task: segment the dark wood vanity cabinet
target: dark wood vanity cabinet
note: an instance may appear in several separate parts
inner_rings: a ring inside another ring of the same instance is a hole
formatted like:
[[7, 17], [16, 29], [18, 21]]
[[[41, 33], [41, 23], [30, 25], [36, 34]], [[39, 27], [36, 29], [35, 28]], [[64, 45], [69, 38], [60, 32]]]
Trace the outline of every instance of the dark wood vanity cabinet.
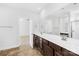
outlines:
[[78, 55], [64, 48], [62, 48], [62, 55], [65, 56], [78, 56]]
[[40, 45], [40, 40], [39, 36], [38, 36], [34, 34], [33, 39], [33, 47], [39, 49]]
[[49, 45], [49, 41], [48, 41], [44, 39], [42, 39], [42, 43], [43, 49], [42, 47], [43, 53], [43, 55], [46, 56], [53, 56], [53, 50]]
[[42, 38], [42, 43], [47, 44], [45, 45], [49, 45], [49, 41], [45, 40], [47, 39]]
[[59, 46], [51, 42], [49, 42], [49, 46], [53, 49], [54, 52], [53, 53], [54, 56], [62, 56], [62, 48]]
[[47, 56], [79, 56], [79, 55], [76, 54], [58, 45], [45, 39], [38, 36], [34, 34], [33, 37], [33, 47], [37, 49], [41, 52], [42, 55]]
[[46, 56], [53, 56], [53, 49], [48, 46], [49, 45], [43, 44], [43, 55]]
[[37, 49], [42, 53], [43, 52], [42, 47], [42, 40], [39, 39], [43, 39], [42, 38], [34, 34], [33, 37], [33, 48]]

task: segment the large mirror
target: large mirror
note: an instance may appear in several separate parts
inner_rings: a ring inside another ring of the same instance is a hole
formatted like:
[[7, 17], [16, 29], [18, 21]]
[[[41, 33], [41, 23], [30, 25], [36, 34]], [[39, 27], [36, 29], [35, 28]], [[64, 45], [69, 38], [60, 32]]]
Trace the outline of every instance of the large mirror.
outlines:
[[79, 35], [78, 37], [79, 33], [79, 30], [78, 32], [79, 28], [79, 11], [75, 11], [75, 9], [72, 11], [67, 10], [63, 11], [60, 11], [49, 15], [45, 17], [40, 19], [39, 21], [34, 21], [37, 22], [33, 24], [36, 24], [34, 26], [35, 32], [37, 29], [37, 32], [49, 34], [61, 36], [61, 35], [65, 35], [67, 37], [72, 38], [79, 39]]
[[62, 13], [59, 17], [59, 15], [53, 15], [55, 16], [51, 15], [49, 16], [51, 17], [46, 17], [48, 18], [44, 21], [44, 25], [43, 26], [45, 30], [45, 34], [46, 33], [57, 35], [60, 35], [61, 33], [65, 33], [69, 35], [70, 33], [70, 28], [69, 30], [70, 24], [70, 16], [69, 12], [64, 12], [66, 13]]
[[71, 37], [71, 31], [70, 22], [71, 24], [70, 19], [70, 13], [69, 12], [65, 12], [63, 13], [59, 16], [60, 24], [59, 23], [60, 27], [60, 35], [66, 35], [67, 37]]
[[[79, 12], [73, 13], [74, 12], [69, 13], [71, 12], [63, 12], [59, 14], [62, 14], [60, 15], [59, 15], [55, 16], [57, 15], [53, 16], [52, 15], [46, 19], [43, 23], [44, 24], [40, 24], [43, 25], [43, 29], [42, 27], [41, 30], [44, 29], [43, 32], [47, 34], [57, 35], [61, 35], [59, 36], [64, 35], [65, 35], [70, 38], [72, 38], [79, 39], [79, 35], [78, 37], [79, 33]], [[72, 13], [72, 14], [71, 15], [71, 13]]]

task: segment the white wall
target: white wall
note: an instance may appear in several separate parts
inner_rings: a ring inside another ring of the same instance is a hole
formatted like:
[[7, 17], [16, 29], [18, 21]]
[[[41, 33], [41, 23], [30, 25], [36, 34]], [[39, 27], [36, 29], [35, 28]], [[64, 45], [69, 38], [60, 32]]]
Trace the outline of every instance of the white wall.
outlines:
[[[27, 17], [30, 18], [31, 20], [34, 20], [33, 23], [35, 23], [37, 19], [40, 19], [38, 18], [36, 13], [31, 12], [24, 9], [19, 9], [19, 8], [11, 8], [12, 7], [0, 6], [0, 50], [3, 50], [3, 49], [9, 49], [10, 48], [16, 47], [20, 45], [20, 39], [19, 39], [19, 35], [20, 33], [19, 33], [19, 20], [20, 20], [20, 18], [27, 18]], [[27, 22], [24, 23], [23, 25], [24, 26], [22, 30], [21, 35], [28, 35], [29, 34], [29, 29], [28, 30], [26, 30], [28, 28]], [[7, 28], [8, 25], [10, 28]], [[26, 28], [24, 28], [26, 26]], [[31, 36], [32, 39], [32, 36]], [[24, 26], [24, 25], [26, 25]], [[6, 28], [5, 27], [6, 26]], [[4, 28], [3, 27], [4, 27]], [[32, 43], [33, 43], [33, 42]], [[32, 45], [32, 44], [31, 45]]]
[[18, 17], [17, 19], [15, 10], [11, 9], [12, 8], [0, 7], [0, 50], [5, 49], [16, 47], [20, 45], [20, 42], [18, 38]]

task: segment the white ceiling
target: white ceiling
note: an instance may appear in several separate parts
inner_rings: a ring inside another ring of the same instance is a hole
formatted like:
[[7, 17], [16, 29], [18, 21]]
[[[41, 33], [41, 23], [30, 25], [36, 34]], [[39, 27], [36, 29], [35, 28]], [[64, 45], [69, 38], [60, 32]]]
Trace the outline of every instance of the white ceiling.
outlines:
[[1, 3], [0, 5], [3, 6], [10, 7], [11, 8], [15, 8], [16, 9], [17, 8], [22, 9], [26, 9], [30, 11], [36, 12], [40, 11], [40, 9], [44, 7], [44, 6], [48, 4], [35, 3]]
[[79, 10], [79, 3], [74, 4], [76, 3], [72, 3], [67, 6], [63, 8], [65, 9], [64, 10], [68, 11], [72, 11]]
[[65, 6], [66, 5], [68, 5], [68, 3], [0, 3], [0, 6], [4, 6], [8, 7], [17, 8], [25, 9], [35, 12], [39, 12], [43, 10], [43, 9], [47, 11], [47, 12], [52, 11], [52, 12], [56, 10]]
[[36, 13], [41, 14], [43, 15], [41, 16], [44, 16], [57, 13], [56, 11], [59, 11], [60, 13], [60, 9], [61, 11], [63, 7], [65, 11], [66, 10], [71, 10], [69, 11], [79, 9], [79, 4], [75, 4], [75, 5], [72, 3], [0, 3], [0, 7], [7, 7], [12, 8], [16, 10], [17, 8], [18, 10], [21, 9], [27, 11]]

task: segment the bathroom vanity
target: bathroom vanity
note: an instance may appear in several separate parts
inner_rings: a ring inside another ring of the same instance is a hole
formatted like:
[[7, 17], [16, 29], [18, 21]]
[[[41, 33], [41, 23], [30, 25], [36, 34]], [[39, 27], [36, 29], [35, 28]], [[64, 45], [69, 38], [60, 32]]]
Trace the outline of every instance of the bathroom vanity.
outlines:
[[[74, 39], [71, 40], [70, 38], [66, 41], [61, 40], [61, 37], [54, 35], [46, 34], [42, 34], [42, 35], [39, 33], [34, 33], [33, 36], [33, 48], [35, 48], [40, 51], [42, 55], [47, 56], [78, 56], [79, 54], [79, 47], [76, 46], [79, 46], [79, 42], [78, 44], [79, 40], [77, 41], [72, 40]], [[74, 42], [71, 42], [72, 41]], [[73, 45], [72, 46], [72, 44], [73, 44]]]

